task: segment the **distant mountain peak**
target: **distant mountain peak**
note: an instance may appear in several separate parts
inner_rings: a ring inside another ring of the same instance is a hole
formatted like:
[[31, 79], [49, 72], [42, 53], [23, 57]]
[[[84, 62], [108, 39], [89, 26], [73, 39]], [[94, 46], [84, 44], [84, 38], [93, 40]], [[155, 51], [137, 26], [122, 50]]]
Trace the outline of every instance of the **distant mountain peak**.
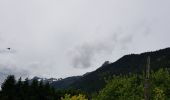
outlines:
[[[88, 92], [96, 92], [98, 91], [105, 86], [105, 79], [113, 76], [114, 75], [126, 75], [130, 73], [141, 74], [142, 74], [144, 70], [146, 65], [147, 57], [150, 56], [151, 60], [151, 70], [155, 71], [161, 68], [166, 68], [170, 69], [170, 48], [164, 48], [166, 49], [162, 49], [155, 51], [146, 52], [138, 54], [132, 54], [126, 55], [122, 57], [116, 61], [112, 63], [108, 61], [106, 61], [102, 64], [103, 65], [94, 71], [90, 72], [89, 72], [83, 75], [84, 76], [74, 77], [69, 77], [69, 81], [68, 78], [61, 80], [63, 81], [58, 81], [51, 84], [56, 88], [60, 88], [60, 90], [62, 86], [62, 89], [66, 88], [71, 87], [82, 90]], [[89, 83], [93, 83], [91, 84], [89, 86]]]
[[111, 62], [109, 61], [105, 61], [102, 65], [102, 67], [109, 65]]

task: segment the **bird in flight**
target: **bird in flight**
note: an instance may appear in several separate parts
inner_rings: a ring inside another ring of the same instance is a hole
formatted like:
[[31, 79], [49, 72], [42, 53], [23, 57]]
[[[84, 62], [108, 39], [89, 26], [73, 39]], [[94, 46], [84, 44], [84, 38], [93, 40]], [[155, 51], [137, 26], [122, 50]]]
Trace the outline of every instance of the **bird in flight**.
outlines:
[[6, 48], [9, 50], [11, 50], [11, 48]]

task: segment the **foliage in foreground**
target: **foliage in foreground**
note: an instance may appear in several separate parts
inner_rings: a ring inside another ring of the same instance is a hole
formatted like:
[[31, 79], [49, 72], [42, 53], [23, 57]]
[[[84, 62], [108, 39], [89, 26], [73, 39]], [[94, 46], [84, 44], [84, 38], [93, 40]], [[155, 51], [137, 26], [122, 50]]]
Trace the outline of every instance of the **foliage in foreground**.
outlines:
[[[114, 76], [112, 80], [108, 81], [108, 83], [105, 88], [100, 91], [98, 95], [93, 97], [94, 100], [144, 100], [144, 78], [142, 75], [138, 75], [132, 74], [134, 75], [120, 76]], [[153, 100], [169, 100], [170, 98], [170, 75], [168, 71], [169, 70], [160, 69], [160, 70], [156, 72], [152, 72], [150, 80], [150, 99]]]
[[65, 94], [65, 96], [60, 99], [63, 100], [89, 100], [87, 99], [86, 99], [85, 95], [80, 94], [78, 95], [71, 96], [70, 94]]

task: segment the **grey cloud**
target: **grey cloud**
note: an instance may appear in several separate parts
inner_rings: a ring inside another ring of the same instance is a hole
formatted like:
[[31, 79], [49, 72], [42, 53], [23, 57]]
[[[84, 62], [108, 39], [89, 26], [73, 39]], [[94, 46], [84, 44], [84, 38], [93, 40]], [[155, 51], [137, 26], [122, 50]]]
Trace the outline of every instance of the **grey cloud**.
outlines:
[[137, 35], [139, 34], [143, 34], [144, 38], [151, 30], [151, 29], [145, 22], [141, 24], [140, 24], [136, 27], [132, 27], [132, 29], [131, 30], [127, 30], [122, 28], [117, 28], [117, 30], [112, 34], [111, 32], [110, 35], [106, 38], [102, 38], [94, 43], [85, 43], [80, 46], [79, 46], [74, 49], [75, 51], [73, 52], [71, 62], [72, 62], [72, 66], [76, 68], [87, 68], [91, 67], [93, 60], [94, 62], [95, 56], [96, 55], [105, 54], [105, 56], [111, 55], [112, 53], [113, 51], [114, 53], [115, 48], [119, 48], [123, 50], [127, 50], [129, 45], [133, 42], [133, 38]]
[[119, 40], [119, 44], [121, 47], [121, 49], [127, 49], [128, 48], [128, 44], [129, 44], [133, 41], [134, 33], [133, 35], [131, 34], [129, 35], [128, 35]]
[[[124, 0], [126, 1], [118, 0], [79, 0], [75, 1], [69, 0], [16, 0], [10, 1], [4, 0], [0, 0], [0, 63], [6, 64], [12, 63], [13, 65], [7, 70], [14, 70], [13, 66], [17, 69], [24, 69], [30, 72], [29, 75], [42, 75], [47, 77], [51, 76], [58, 77], [65, 77], [71, 75], [79, 75], [85, 73], [85, 71], [91, 71], [95, 69], [106, 59], [108, 60], [117, 59], [123, 55], [129, 53], [141, 52], [147, 50], [154, 50], [166, 47], [170, 45], [169, 39], [170, 25], [169, 1], [151, 0], [143, 0], [139, 1], [135, 0]], [[13, 48], [17, 51], [11, 51], [9, 52], [4, 49], [9, 47]], [[66, 54], [71, 48], [71, 56]], [[83, 69], [76, 69], [70, 66], [70, 61], [74, 67]], [[15, 75], [21, 71], [15, 71]], [[10, 73], [10, 71], [5, 71]]]
[[91, 65], [91, 61], [92, 61], [94, 56], [99, 53], [104, 52], [106, 52], [106, 48], [107, 49], [109, 48], [102, 44], [84, 44], [81, 46], [76, 48], [75, 52], [74, 50], [75, 53], [73, 55], [72, 62], [73, 66], [77, 68], [77, 67], [86, 68], [90, 67]]
[[154, 19], [154, 22], [152, 21], [143, 20], [141, 21], [136, 25], [134, 26], [134, 30], [133, 31], [139, 34], [143, 34], [143, 36], [147, 36], [153, 32], [151, 32], [152, 28], [152, 25], [157, 23], [156, 22]]
[[[21, 69], [11, 68], [0, 68], [0, 73], [6, 75], [14, 75], [18, 78], [19, 77], [27, 77], [29, 74], [29, 72], [25, 70]], [[2, 67], [2, 66], [1, 65], [1, 67]]]
[[23, 76], [24, 77], [29, 75], [29, 72], [26, 70], [21, 67], [23, 66], [17, 66], [15, 63], [17, 62], [11, 62], [10, 58], [9, 60], [8, 58], [8, 63], [2, 61], [0, 64], [0, 73], [3, 73], [5, 75], [16, 75], [18, 77]]
[[12, 53], [12, 54], [16, 53], [16, 50], [12, 49], [8, 50], [7, 48], [5, 49], [0, 49], [0, 54], [5, 54]]
[[75, 48], [72, 56], [71, 61], [73, 65], [72, 66], [76, 68], [86, 68], [91, 67], [91, 65], [94, 59], [95, 55], [105, 54], [106, 56], [110, 54], [114, 51], [115, 48], [118, 48], [118, 46], [121, 46], [121, 48], [125, 48], [127, 47], [129, 43], [131, 43], [133, 39], [133, 35], [129, 35], [122, 37], [120, 37], [120, 33], [115, 32], [115, 34], [110, 34], [112, 35], [107, 38], [103, 38], [99, 41], [97, 41], [94, 43], [87, 43], [83, 44], [80, 46]]
[[8, 75], [15, 75], [16, 79], [18, 79], [20, 77], [24, 78], [28, 77], [30, 73], [27, 71], [22, 69], [16, 68], [10, 68], [6, 65], [4, 65], [0, 64], [0, 85], [1, 85]]

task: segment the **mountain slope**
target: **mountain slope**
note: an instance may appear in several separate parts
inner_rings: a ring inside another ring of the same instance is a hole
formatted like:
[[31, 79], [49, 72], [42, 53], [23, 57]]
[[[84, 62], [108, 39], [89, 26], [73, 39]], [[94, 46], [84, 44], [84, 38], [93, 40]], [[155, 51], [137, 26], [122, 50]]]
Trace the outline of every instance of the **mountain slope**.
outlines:
[[[164, 49], [152, 52], [148, 52], [140, 54], [134, 54], [126, 55], [121, 58], [115, 62], [113, 63], [106, 63], [102, 66], [96, 70], [92, 72], [82, 76], [76, 79], [70, 77], [71, 82], [63, 87], [61, 88], [66, 88], [71, 87], [82, 90], [88, 92], [94, 92], [98, 91], [105, 86], [105, 78], [109, 78], [110, 76], [123, 74], [123, 75], [131, 73], [135, 73], [139, 74], [143, 73], [144, 70], [146, 65], [146, 60], [149, 55], [151, 59], [151, 70], [157, 70], [161, 67], [162, 68], [170, 68], [170, 48], [165, 48], [167, 49]], [[59, 83], [55, 82], [51, 85], [57, 88], [60, 88], [61, 85], [56, 85]], [[67, 84], [63, 82], [62, 84]], [[64, 81], [63, 79], [62, 81]], [[67, 80], [66, 82], [68, 82]]]
[[74, 77], [69, 77], [55, 82], [52, 82], [51, 85], [52, 86], [58, 89], [63, 89], [67, 88], [76, 81], [82, 77], [80, 76], [72, 76]]

